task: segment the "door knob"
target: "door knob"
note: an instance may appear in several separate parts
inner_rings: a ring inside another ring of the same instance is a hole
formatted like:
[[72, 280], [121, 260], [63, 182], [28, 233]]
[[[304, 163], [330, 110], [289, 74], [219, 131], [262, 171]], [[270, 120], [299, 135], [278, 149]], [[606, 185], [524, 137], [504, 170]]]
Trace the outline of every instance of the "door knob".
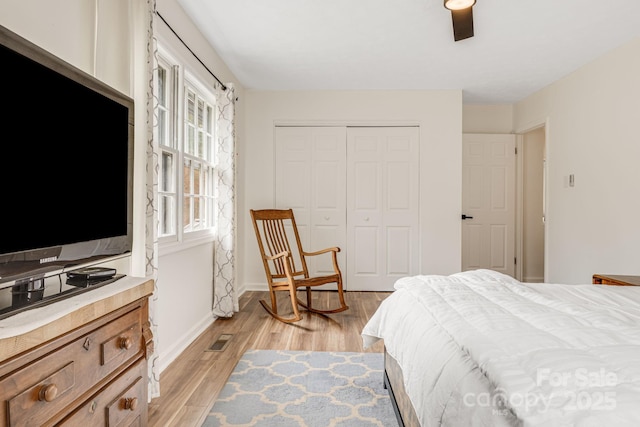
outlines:
[[468, 216], [464, 214], [462, 214], [461, 219], [464, 220], [469, 219], [473, 219], [473, 216]]

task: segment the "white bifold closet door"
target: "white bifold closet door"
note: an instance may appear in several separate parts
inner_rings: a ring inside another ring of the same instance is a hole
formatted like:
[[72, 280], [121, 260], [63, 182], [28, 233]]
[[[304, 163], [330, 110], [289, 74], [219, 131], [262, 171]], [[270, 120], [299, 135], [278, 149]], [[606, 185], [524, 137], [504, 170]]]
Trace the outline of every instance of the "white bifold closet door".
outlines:
[[419, 273], [419, 132], [417, 127], [395, 127], [373, 128], [363, 127], [359, 128], [349, 128], [347, 138], [347, 263], [349, 290], [390, 291], [398, 278]]
[[[346, 185], [346, 127], [276, 127], [276, 189], [276, 208], [293, 209], [303, 248], [309, 252], [335, 246], [341, 247], [341, 251], [338, 255], [338, 262], [342, 270], [346, 265]], [[330, 255], [322, 255], [308, 258], [308, 267], [311, 275], [334, 273]], [[347, 277], [343, 271], [343, 280]], [[335, 289], [335, 285], [326, 286]]]
[[[419, 273], [419, 132], [417, 127], [276, 127], [276, 208], [293, 208], [304, 245], [308, 252], [331, 246], [338, 246], [342, 249], [339, 260], [347, 291], [391, 291], [396, 278]], [[309, 265], [312, 274], [332, 272], [328, 259]]]

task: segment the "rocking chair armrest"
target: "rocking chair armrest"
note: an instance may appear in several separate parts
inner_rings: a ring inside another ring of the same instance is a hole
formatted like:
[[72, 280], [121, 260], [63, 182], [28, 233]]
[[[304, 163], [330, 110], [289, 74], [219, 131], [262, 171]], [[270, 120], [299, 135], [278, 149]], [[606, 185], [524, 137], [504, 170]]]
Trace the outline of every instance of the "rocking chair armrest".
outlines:
[[340, 247], [332, 247], [324, 249], [318, 251], [312, 252], [308, 252], [302, 251], [303, 257], [319, 255], [327, 253], [331, 253], [331, 257], [335, 273], [340, 275], [341, 273], [338, 263], [337, 255], [340, 251]]
[[285, 276], [292, 284], [296, 273], [292, 270], [291, 261], [292, 261], [290, 252], [286, 250], [278, 253], [272, 256], [265, 255], [265, 260], [270, 261], [279, 260], [277, 259], [282, 259], [282, 263], [285, 271]]
[[328, 248], [313, 252], [306, 252], [304, 251], [302, 252], [304, 256], [314, 256], [330, 252], [334, 252], [335, 253], [340, 252], [340, 248], [338, 247], [332, 247]]
[[285, 251], [287, 250], [280, 252], [272, 256], [265, 255], [265, 259], [266, 259], [270, 261], [275, 260], [281, 258], [286, 258], [290, 256], [290, 255], [289, 251]]

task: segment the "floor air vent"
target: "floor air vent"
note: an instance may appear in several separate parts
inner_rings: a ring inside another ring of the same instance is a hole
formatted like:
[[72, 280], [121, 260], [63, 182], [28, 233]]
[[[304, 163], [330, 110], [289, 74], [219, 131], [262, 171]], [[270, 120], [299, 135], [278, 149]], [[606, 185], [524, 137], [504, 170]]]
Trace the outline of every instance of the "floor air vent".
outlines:
[[208, 351], [222, 351], [225, 349], [233, 335], [231, 334], [221, 334], [216, 340], [209, 348]]

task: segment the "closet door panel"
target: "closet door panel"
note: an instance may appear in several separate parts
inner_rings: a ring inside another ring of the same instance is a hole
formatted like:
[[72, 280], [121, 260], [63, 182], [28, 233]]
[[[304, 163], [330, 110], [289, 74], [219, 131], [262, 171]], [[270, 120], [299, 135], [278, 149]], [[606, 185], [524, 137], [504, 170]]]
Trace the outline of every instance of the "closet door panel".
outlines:
[[308, 215], [310, 200], [309, 187], [311, 183], [311, 172], [309, 166], [309, 145], [312, 139], [303, 129], [289, 128], [285, 131], [280, 128], [276, 128], [276, 196], [276, 207], [283, 207], [295, 209], [296, 214], [306, 217]]
[[387, 230], [387, 236], [386, 240], [389, 247], [393, 248], [393, 251], [387, 251], [386, 270], [390, 275], [398, 275], [405, 276], [411, 274], [411, 260], [412, 250], [411, 245], [412, 241], [411, 234], [412, 230], [411, 227], [389, 227]]
[[308, 188], [306, 184], [309, 180], [304, 178], [308, 173], [307, 165], [304, 161], [288, 160], [282, 167], [283, 181], [289, 184], [282, 187], [281, 203], [294, 209], [306, 209], [309, 199]]
[[369, 256], [371, 252], [378, 252], [377, 248], [379, 244], [377, 229], [374, 227], [359, 226], [354, 228], [353, 232], [356, 237], [354, 240], [355, 244], [350, 250], [350, 254], [349, 259], [353, 258], [353, 267], [347, 269], [349, 273], [348, 277], [356, 276], [361, 277], [369, 276], [374, 277], [380, 273], [378, 258]]
[[370, 128], [349, 128], [347, 134], [347, 240], [349, 251], [347, 256], [349, 290], [392, 291], [396, 280], [400, 277], [418, 273], [419, 237], [419, 141], [418, 128], [410, 127]]
[[[341, 248], [338, 258], [339, 265], [344, 269], [346, 262], [345, 254], [346, 244], [346, 127], [276, 127], [276, 194], [275, 207], [280, 208], [293, 208], [302, 241], [305, 250], [314, 251], [330, 247], [337, 246]], [[311, 275], [333, 273], [331, 256], [309, 257], [308, 267]]]
[[382, 197], [382, 169], [379, 162], [378, 141], [375, 135], [366, 135], [353, 134], [350, 129], [347, 136], [351, 138], [348, 142], [348, 204], [353, 206], [352, 210], [347, 213], [348, 231], [353, 237], [349, 246], [350, 250], [347, 259], [349, 264], [347, 269], [350, 285], [356, 277], [360, 282], [364, 278], [376, 278], [381, 272], [381, 259], [377, 256], [380, 252], [381, 237], [379, 231], [381, 217]]

